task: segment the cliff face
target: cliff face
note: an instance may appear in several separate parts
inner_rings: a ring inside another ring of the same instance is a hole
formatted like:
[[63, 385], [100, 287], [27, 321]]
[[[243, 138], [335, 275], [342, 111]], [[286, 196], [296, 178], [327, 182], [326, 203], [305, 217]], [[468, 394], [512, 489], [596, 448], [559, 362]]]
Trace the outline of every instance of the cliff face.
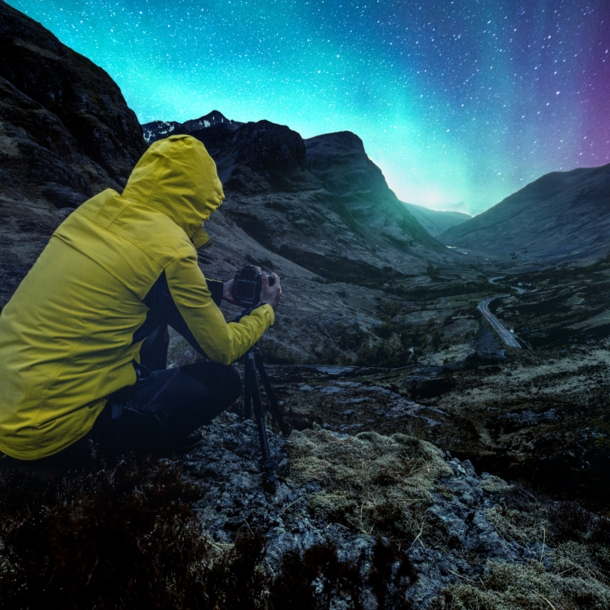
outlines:
[[359, 137], [350, 132], [338, 132], [319, 136], [306, 140], [307, 158], [312, 171], [325, 185], [338, 200], [338, 205], [346, 211], [358, 227], [358, 231], [379, 244], [391, 245], [408, 250], [410, 242], [414, 242], [432, 250], [438, 250], [438, 244], [398, 199], [388, 186], [381, 171], [367, 156], [362, 142]]
[[[105, 72], [86, 58], [68, 48], [38, 23], [5, 4], [0, 4], [0, 52], [3, 59], [0, 68], [4, 94], [9, 98], [3, 104], [2, 119], [22, 132], [11, 137], [22, 137], [48, 150], [72, 167], [80, 164], [91, 165], [89, 182], [124, 184], [131, 169], [146, 147], [136, 116], [127, 106], [119, 88]], [[24, 96], [29, 102], [24, 110]], [[15, 105], [23, 111], [17, 114]], [[53, 130], [48, 134], [47, 127]]]
[[106, 187], [121, 189], [134, 165], [146, 147], [138, 121], [126, 104], [118, 87], [102, 69], [64, 45], [41, 25], [4, 3], [0, 4], [0, 156], [0, 304], [6, 301], [44, 246], [50, 234], [65, 215], [59, 208], [72, 208]]

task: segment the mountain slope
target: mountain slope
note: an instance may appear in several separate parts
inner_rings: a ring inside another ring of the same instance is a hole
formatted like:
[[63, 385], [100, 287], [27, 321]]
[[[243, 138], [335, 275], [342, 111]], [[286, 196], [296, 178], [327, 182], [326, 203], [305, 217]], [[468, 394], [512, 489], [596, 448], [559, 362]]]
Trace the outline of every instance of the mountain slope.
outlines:
[[[147, 130], [147, 136], [166, 136], [170, 129], [183, 129], [202, 139], [216, 160], [228, 194], [227, 201], [205, 226], [217, 247], [199, 258], [205, 273], [211, 277], [229, 278], [245, 263], [255, 263], [280, 274], [285, 289], [280, 317], [260, 345], [277, 361], [309, 361], [337, 359], [336, 342], [342, 340], [342, 358], [352, 361], [360, 348], [383, 341], [372, 331], [379, 326], [379, 305], [384, 284], [408, 273], [417, 284], [417, 270], [425, 270], [427, 257], [442, 248], [399, 208], [392, 209], [392, 195], [378, 169], [367, 159], [360, 141], [350, 134], [342, 148], [321, 146], [325, 139], [317, 140], [319, 163], [312, 169], [308, 160], [308, 146], [301, 136], [287, 127], [265, 121], [243, 124], [225, 119], [218, 111], [184, 125], [157, 123]], [[120, 190], [146, 145], [141, 128], [112, 79], [93, 63], [62, 45], [48, 30], [0, 1], [0, 91], [0, 307], [5, 304], [45, 246], [54, 230], [71, 210], [93, 194], [108, 187]], [[391, 241], [393, 227], [382, 226], [385, 212], [391, 217], [413, 223], [413, 234], [397, 229], [397, 236], [407, 242], [409, 253]], [[338, 170], [342, 159], [355, 158], [341, 169], [347, 180], [342, 186], [322, 177], [325, 154]], [[318, 272], [330, 279], [352, 282], [321, 283]], [[225, 313], [230, 320], [237, 312], [229, 305]], [[370, 211], [361, 201], [370, 201]]]
[[610, 233], [610, 164], [596, 168], [582, 168], [567, 172], [555, 172], [544, 176], [530, 184], [484, 213], [444, 232], [439, 238], [444, 244], [475, 249], [493, 254], [503, 255], [527, 252], [527, 256], [551, 261], [557, 261], [599, 256], [607, 252]]
[[362, 141], [352, 132], [338, 132], [322, 135], [306, 140], [307, 158], [311, 170], [337, 198], [338, 205], [345, 209], [360, 231], [367, 234], [370, 239], [381, 244], [390, 243], [402, 248], [408, 248], [410, 239], [433, 249], [438, 245], [429, 235], [389, 188], [381, 171], [366, 155]]
[[436, 259], [447, 250], [426, 231], [389, 189], [381, 172], [367, 157], [361, 139], [349, 132], [322, 135], [306, 140], [288, 127], [265, 121], [244, 124], [228, 120], [216, 111], [199, 119], [183, 124], [145, 124], [142, 129], [150, 140], [172, 133], [189, 133], [203, 142], [216, 162], [227, 196], [221, 211], [265, 247], [329, 279], [378, 284], [401, 275], [403, 269], [422, 270], [429, 258]]
[[[47, 149], [37, 153], [55, 156], [54, 165], [59, 168], [66, 164], [82, 174], [81, 167], [85, 165], [88, 175], [84, 180], [100, 184], [111, 182], [123, 185], [133, 166], [146, 147], [135, 113], [128, 108], [119, 88], [107, 73], [87, 59], [65, 46], [52, 34], [38, 23], [2, 2], [0, 8], [0, 76], [3, 91], [1, 113], [1, 120], [11, 122], [11, 131], [4, 136], [14, 140], [13, 145], [17, 151], [33, 146]], [[72, 178], [58, 176], [55, 183], [70, 189]], [[51, 178], [33, 173], [28, 177], [40, 184], [45, 180], [53, 182]]]
[[134, 165], [146, 147], [136, 116], [127, 106], [118, 87], [102, 69], [64, 45], [43, 26], [0, 1], [0, 167], [0, 304], [6, 301], [46, 243], [49, 236], [66, 213], [59, 208], [74, 208], [97, 192], [109, 187], [121, 189]]

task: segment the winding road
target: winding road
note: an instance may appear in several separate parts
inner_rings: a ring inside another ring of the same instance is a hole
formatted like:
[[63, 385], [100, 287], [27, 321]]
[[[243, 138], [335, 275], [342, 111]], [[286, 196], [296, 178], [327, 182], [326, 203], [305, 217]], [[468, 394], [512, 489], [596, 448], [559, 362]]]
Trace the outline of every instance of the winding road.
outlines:
[[507, 346], [518, 348], [522, 347], [516, 339], [498, 320], [489, 310], [489, 305], [493, 300], [510, 296], [509, 293], [488, 298], [480, 303], [479, 303], [478, 308], [504, 342]]

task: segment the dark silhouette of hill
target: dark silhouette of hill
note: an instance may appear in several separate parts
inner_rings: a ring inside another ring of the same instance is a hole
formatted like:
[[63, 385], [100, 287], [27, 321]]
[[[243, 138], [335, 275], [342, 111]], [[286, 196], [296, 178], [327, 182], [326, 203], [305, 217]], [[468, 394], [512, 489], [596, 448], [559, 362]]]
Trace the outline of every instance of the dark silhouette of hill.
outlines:
[[68, 48], [41, 25], [3, 2], [0, 6], [0, 86], [2, 90], [0, 113], [3, 123], [2, 170], [0, 184], [5, 187], [27, 181], [34, 194], [43, 196], [59, 206], [74, 205], [103, 187], [113, 184], [122, 187], [133, 166], [146, 147], [136, 116], [127, 106], [119, 88], [106, 72], [81, 55]]
[[41, 251], [52, 232], [66, 214], [61, 208], [74, 208], [97, 192], [109, 187], [121, 190], [132, 168], [146, 147], [136, 116], [127, 106], [119, 88], [106, 72], [66, 46], [41, 25], [0, 1], [0, 216], [0, 303], [7, 300]]

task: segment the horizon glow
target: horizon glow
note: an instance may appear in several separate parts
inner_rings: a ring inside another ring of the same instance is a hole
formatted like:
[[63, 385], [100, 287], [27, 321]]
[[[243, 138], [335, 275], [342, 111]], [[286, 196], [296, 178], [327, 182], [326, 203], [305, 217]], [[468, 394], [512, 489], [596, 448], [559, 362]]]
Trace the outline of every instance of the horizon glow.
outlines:
[[178, 0], [169, 3], [158, 0], [44, 0], [9, 0], [9, 4], [40, 22], [68, 46], [104, 68], [119, 85], [128, 104], [143, 123], [155, 120], [187, 121], [217, 110], [230, 119], [245, 122], [265, 119], [288, 126], [306, 138], [342, 130], [354, 131], [363, 141], [368, 155], [380, 168], [399, 199], [434, 209], [479, 214], [545, 173], [610, 163], [610, 5], [604, 0], [533, 0], [527, 4], [506, 0], [440, 0], [434, 4], [396, 0], [229, 0], [219, 3]]

